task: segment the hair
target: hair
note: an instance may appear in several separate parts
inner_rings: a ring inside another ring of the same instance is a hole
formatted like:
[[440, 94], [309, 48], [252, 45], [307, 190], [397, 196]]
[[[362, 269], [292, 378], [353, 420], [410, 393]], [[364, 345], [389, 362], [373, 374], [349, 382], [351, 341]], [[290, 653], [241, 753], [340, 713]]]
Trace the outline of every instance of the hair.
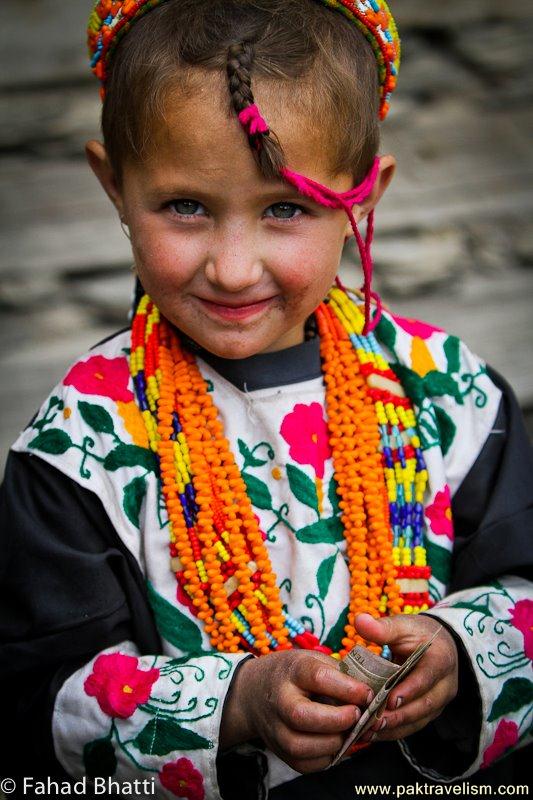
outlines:
[[[319, 135], [324, 143], [332, 175], [349, 173], [358, 184], [368, 172], [379, 148], [379, 85], [376, 59], [371, 47], [354, 23], [337, 11], [328, 9], [315, 0], [168, 0], [137, 21], [118, 45], [111, 58], [102, 113], [102, 128], [107, 154], [120, 183], [124, 160], [141, 161], [149, 156], [154, 125], [164, 121], [169, 94], [190, 98], [199, 89], [198, 78], [207, 71], [227, 75], [229, 106], [236, 114], [253, 103], [252, 79], [275, 89], [275, 96], [285, 101], [288, 107], [305, 116], [309, 131]], [[250, 135], [249, 141], [264, 177], [277, 177], [285, 161], [282, 146], [273, 131]]]

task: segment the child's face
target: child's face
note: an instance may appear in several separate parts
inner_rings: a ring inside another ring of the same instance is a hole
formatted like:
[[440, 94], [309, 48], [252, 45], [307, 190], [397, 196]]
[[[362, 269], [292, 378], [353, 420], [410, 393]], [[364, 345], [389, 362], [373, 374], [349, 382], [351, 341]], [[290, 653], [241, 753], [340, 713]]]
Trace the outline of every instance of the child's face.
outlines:
[[[125, 163], [120, 190], [108, 184], [89, 149], [89, 159], [129, 227], [136, 268], [142, 284], [162, 312], [173, 323], [204, 348], [222, 357], [239, 358], [292, 346], [304, 341], [304, 322], [323, 299], [335, 278], [348, 228], [345, 211], [324, 208], [303, 197], [284, 181], [268, 181], [261, 175], [238, 120], [228, 109], [227, 94], [208, 92], [168, 107], [165, 127], [157, 132], [153, 158], [141, 164]], [[258, 93], [258, 104], [283, 144], [289, 168], [341, 192], [353, 187], [351, 175], [330, 176], [323, 143], [286, 106], [281, 114]], [[354, 275], [353, 285], [359, 283], [359, 276]]]

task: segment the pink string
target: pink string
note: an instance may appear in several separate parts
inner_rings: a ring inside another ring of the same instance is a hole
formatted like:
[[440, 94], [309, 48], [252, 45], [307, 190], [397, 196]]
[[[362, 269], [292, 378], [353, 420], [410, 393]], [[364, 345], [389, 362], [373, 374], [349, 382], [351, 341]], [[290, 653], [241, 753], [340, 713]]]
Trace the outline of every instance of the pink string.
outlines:
[[[373, 268], [371, 249], [374, 227], [374, 211], [369, 212], [364, 240], [361, 235], [352, 212], [352, 206], [363, 202], [371, 193], [379, 173], [380, 159], [376, 157], [368, 174], [360, 184], [346, 192], [339, 193], [304, 176], [284, 168], [279, 173], [301, 193], [321, 205], [332, 208], [342, 208], [348, 216], [359, 250], [363, 270], [364, 282], [362, 289], [364, 295], [365, 313], [364, 336], [373, 331], [379, 322], [382, 312], [381, 297], [371, 289]], [[250, 136], [269, 132], [269, 128], [255, 103], [241, 110], [238, 115], [239, 122]], [[372, 298], [376, 303], [376, 312], [372, 320], [370, 316]], [[336, 283], [343, 291], [347, 291], [337, 276]]]
[[[374, 210], [370, 212], [368, 216], [365, 239], [361, 236], [352, 212], [352, 206], [365, 200], [371, 193], [379, 173], [380, 159], [376, 157], [368, 174], [361, 184], [346, 192], [339, 193], [304, 176], [284, 168], [280, 171], [282, 176], [289, 182], [302, 194], [309, 197], [318, 204], [328, 207], [344, 209], [349, 219], [358, 246], [363, 270], [364, 282], [362, 289], [364, 294], [365, 312], [365, 322], [362, 335], [366, 335], [375, 329], [381, 317], [382, 311], [382, 304], [379, 295], [371, 290], [373, 266], [371, 254], [371, 247], [374, 229]], [[369, 316], [372, 297], [376, 303], [376, 312], [373, 319]], [[347, 291], [337, 276], [336, 283], [342, 290]]]
[[256, 104], [251, 104], [239, 112], [238, 117], [241, 124], [250, 136], [260, 133], [260, 134], [269, 132], [269, 128], [266, 122], [260, 113]]

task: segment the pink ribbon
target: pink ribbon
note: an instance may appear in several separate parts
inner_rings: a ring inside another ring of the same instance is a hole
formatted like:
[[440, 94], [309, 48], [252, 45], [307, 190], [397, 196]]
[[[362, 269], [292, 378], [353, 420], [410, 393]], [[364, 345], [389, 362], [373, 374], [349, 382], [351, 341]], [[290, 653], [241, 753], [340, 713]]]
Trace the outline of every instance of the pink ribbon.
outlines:
[[[363, 202], [371, 194], [379, 173], [380, 160], [376, 157], [368, 174], [362, 182], [347, 192], [339, 193], [304, 176], [284, 168], [280, 170], [281, 176], [295, 187], [299, 193], [326, 207], [344, 209], [349, 219], [359, 250], [363, 270], [364, 282], [362, 289], [364, 294], [365, 312], [365, 321], [362, 334], [366, 335], [373, 331], [379, 322], [382, 312], [382, 304], [379, 295], [371, 290], [373, 267], [371, 252], [374, 227], [374, 211], [369, 212], [365, 237], [361, 236], [352, 212], [352, 206]], [[269, 132], [269, 128], [255, 103], [243, 109], [238, 115], [239, 122], [250, 136]], [[376, 301], [376, 312], [373, 319], [370, 318], [371, 299]], [[338, 276], [336, 282], [340, 289], [347, 291]]]
[[[349, 219], [358, 246], [363, 270], [364, 282], [362, 289], [364, 294], [365, 310], [365, 322], [362, 335], [368, 335], [378, 325], [382, 312], [382, 303], [378, 294], [372, 291], [371, 287], [373, 268], [371, 253], [371, 247], [374, 229], [374, 209], [369, 213], [368, 218], [365, 239], [361, 236], [352, 212], [352, 206], [363, 202], [371, 194], [379, 173], [380, 159], [376, 157], [368, 174], [362, 182], [347, 192], [339, 193], [302, 175], [282, 168], [280, 174], [301, 193], [319, 204], [327, 207], [344, 209]], [[372, 297], [376, 302], [376, 312], [373, 319], [369, 318]], [[347, 291], [337, 276], [336, 281], [340, 289]]]
[[269, 132], [269, 128], [266, 122], [260, 113], [256, 104], [253, 104], [243, 109], [238, 115], [238, 118], [241, 124], [250, 136]]

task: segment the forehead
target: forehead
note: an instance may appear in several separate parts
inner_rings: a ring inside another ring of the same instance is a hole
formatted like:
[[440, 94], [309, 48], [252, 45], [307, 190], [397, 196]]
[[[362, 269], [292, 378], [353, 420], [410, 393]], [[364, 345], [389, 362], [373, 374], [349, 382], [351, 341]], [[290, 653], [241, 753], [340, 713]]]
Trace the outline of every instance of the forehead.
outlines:
[[[218, 180], [252, 177], [257, 181], [264, 181], [244, 132], [232, 107], [227, 82], [219, 73], [195, 70], [184, 91], [183, 87], [168, 90], [163, 101], [161, 118], [153, 124], [150, 134], [151, 146], [147, 166], [158, 171], [169, 169], [196, 173]], [[330, 160], [327, 146], [328, 136], [312, 114], [294, 102], [295, 82], [285, 87], [263, 79], [254, 82], [253, 89], [256, 102], [271, 129], [275, 132], [284, 150], [288, 167], [318, 180], [326, 181], [330, 175]]]

